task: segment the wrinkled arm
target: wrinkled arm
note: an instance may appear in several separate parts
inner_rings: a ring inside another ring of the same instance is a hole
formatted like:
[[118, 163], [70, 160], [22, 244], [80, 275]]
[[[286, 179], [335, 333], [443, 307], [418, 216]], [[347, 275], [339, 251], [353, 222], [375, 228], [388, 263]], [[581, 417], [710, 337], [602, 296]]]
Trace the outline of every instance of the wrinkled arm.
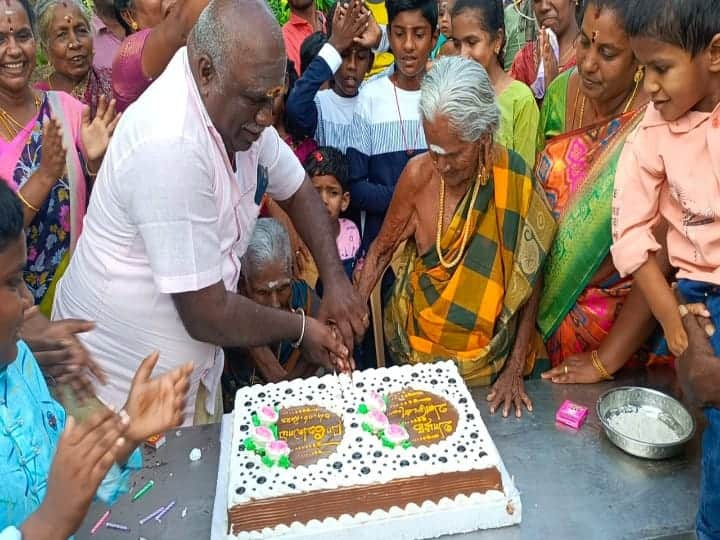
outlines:
[[[391, 201], [379, 234], [370, 247], [363, 266], [357, 271], [354, 277], [355, 285], [363, 300], [367, 302], [372, 291], [375, 287], [390, 263], [395, 252], [402, 242], [414, 235], [416, 227], [415, 196], [419, 187], [415, 179], [421, 174], [420, 167], [416, 161], [411, 161], [402, 173]], [[424, 161], [425, 155], [415, 159]]]

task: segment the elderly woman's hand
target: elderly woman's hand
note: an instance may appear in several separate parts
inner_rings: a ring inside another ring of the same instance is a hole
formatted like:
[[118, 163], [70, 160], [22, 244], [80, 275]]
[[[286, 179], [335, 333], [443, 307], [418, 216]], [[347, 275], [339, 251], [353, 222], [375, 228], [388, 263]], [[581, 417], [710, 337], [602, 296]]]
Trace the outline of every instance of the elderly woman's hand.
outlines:
[[525, 391], [522, 370], [518, 372], [512, 369], [504, 369], [492, 387], [492, 388], [486, 399], [490, 402], [490, 411], [493, 415], [502, 405], [504, 418], [508, 416], [512, 407], [514, 407], [516, 416], [521, 417], [524, 404], [528, 411], [532, 411], [532, 403], [528, 395]]
[[81, 138], [88, 161], [95, 162], [101, 160], [104, 155], [112, 135], [121, 115], [115, 111], [116, 99], [111, 99], [109, 105], [106, 96], [101, 96], [99, 100], [95, 117], [91, 121], [89, 107], [85, 107], [82, 117]]

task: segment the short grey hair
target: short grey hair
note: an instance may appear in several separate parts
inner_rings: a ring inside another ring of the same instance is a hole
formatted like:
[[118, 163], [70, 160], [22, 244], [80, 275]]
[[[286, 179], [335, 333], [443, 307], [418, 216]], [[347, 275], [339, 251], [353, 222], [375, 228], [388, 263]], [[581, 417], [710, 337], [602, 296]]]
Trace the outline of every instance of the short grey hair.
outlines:
[[228, 50], [231, 46], [232, 33], [223, 28], [220, 15], [222, 0], [210, 0], [199, 16], [193, 28], [191, 36], [196, 52], [200, 54], [206, 54], [211, 60], [220, 80], [223, 80], [227, 67]]
[[283, 225], [274, 218], [260, 218], [257, 222], [246, 250], [241, 260], [244, 275], [247, 277], [252, 274], [254, 270], [261, 268], [266, 264], [280, 262], [285, 264], [289, 274], [292, 274], [292, 251], [288, 233]]
[[423, 119], [432, 122], [439, 116], [444, 116], [463, 141], [468, 142], [476, 142], [486, 133], [494, 133], [499, 125], [500, 113], [496, 103], [494, 90], [484, 67], [475, 61], [456, 56], [446, 56], [436, 61], [425, 76], [421, 85], [420, 111]]

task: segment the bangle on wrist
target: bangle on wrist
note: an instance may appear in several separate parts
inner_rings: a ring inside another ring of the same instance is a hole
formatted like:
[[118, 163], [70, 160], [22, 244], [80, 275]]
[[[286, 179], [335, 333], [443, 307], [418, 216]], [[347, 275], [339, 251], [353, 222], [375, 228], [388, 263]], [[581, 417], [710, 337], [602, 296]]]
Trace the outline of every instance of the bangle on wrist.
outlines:
[[297, 308], [299, 309], [293, 310], [293, 313], [300, 313], [302, 317], [302, 323], [301, 332], [299, 337], [296, 342], [291, 343], [292, 348], [296, 349], [300, 347], [303, 341], [306, 328], [306, 314], [302, 308]]
[[94, 177], [97, 176], [97, 175], [99, 171], [94, 171], [96, 172], [91, 171], [89, 165], [89, 159], [86, 159], [85, 162], [85, 170], [88, 176]]
[[19, 189], [16, 193], [22, 204], [30, 210], [36, 212], [34, 213], [39, 213], [40, 209], [29, 202], [23, 195]]
[[599, 356], [598, 350], [591, 351], [591, 356], [592, 364], [603, 380], [609, 381], [615, 378], [609, 373], [600, 359]]

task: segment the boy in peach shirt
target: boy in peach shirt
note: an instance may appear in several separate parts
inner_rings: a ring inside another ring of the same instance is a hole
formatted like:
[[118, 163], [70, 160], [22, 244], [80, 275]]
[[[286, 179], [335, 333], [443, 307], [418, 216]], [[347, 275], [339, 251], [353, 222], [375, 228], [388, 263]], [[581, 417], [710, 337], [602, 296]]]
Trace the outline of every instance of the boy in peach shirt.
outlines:
[[[628, 138], [616, 175], [613, 208], [613, 261], [622, 275], [633, 274], [652, 311], [663, 327], [670, 350], [678, 357], [687, 349], [688, 339], [680, 315], [689, 309], [711, 319], [715, 327], [720, 328], [720, 2], [716, 0], [636, 0], [629, 8], [626, 25], [634, 53], [646, 70], [644, 86], [652, 100], [637, 131]], [[699, 540], [720, 538], [720, 410], [709, 405], [705, 410], [708, 422], [703, 441], [701, 497], [697, 523]], [[668, 222], [667, 247], [671, 265], [677, 269], [678, 288], [687, 301], [697, 305], [680, 307], [670, 287], [651, 253], [661, 248], [652, 231], [661, 218]], [[720, 332], [716, 332], [710, 340], [716, 355], [720, 355]]]

